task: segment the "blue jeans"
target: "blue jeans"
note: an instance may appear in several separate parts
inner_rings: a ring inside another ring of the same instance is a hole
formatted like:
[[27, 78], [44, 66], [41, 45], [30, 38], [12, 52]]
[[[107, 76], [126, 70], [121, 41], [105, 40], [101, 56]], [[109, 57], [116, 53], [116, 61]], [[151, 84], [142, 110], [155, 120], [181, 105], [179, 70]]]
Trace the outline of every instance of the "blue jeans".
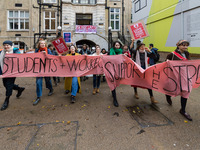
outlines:
[[[36, 89], [37, 97], [41, 97], [42, 95], [42, 91], [43, 77], [36, 77]], [[44, 77], [46, 85], [46, 89], [47, 88], [50, 90], [54, 89], [52, 87], [51, 78], [49, 77]]]
[[100, 87], [100, 83], [101, 79], [100, 81], [101, 77], [100, 75], [93, 75], [93, 88], [99, 88]]
[[79, 87], [78, 82], [78, 78], [76, 77], [72, 77], [72, 81], [71, 94], [72, 96], [76, 96], [76, 95], [78, 91], [78, 85]]

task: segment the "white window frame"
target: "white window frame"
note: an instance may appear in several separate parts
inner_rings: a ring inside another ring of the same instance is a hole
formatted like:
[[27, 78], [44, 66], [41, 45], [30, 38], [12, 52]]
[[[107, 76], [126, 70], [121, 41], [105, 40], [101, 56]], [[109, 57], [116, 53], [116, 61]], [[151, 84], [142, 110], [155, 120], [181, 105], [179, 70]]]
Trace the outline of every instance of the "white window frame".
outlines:
[[[54, 11], [44, 11], [44, 24], [43, 22], [44, 27], [44, 31], [56, 31], [56, 27], [58, 27], [56, 25], [57, 21], [57, 17], [56, 19], [57, 13]], [[45, 20], [48, 19], [50, 20], [49, 24], [50, 28], [50, 29], [45, 29]], [[55, 19], [55, 29], [51, 29], [51, 21], [52, 20]], [[50, 12], [50, 18], [45, 18], [45, 12]], [[51, 18], [51, 13], [54, 12], [55, 12], [55, 18]]]
[[[30, 18], [29, 20], [30, 15], [28, 10], [9, 10], [7, 12], [7, 30], [10, 31], [29, 31], [30, 23]], [[16, 19], [18, 20], [18, 29], [14, 29], [14, 20], [13, 23], [13, 29], [10, 29], [10, 21], [8, 20], [13, 19], [13, 20]], [[25, 20], [28, 20], [29, 24], [28, 29], [23, 29], [20, 28], [20, 20], [23, 19], [24, 21], [24, 28], [25, 28]], [[18, 12], [18, 16], [16, 17], [14, 17], [14, 12], [18, 11], [16, 12]], [[13, 17], [10, 17], [9, 14], [11, 11], [13, 12]], [[23, 12], [24, 12], [24, 17], [20, 17], [20, 13]], [[25, 12], [28, 12], [28, 17], [25, 16]]]
[[[112, 27], [111, 32], [112, 31], [120, 31], [121, 24], [120, 26], [121, 23], [120, 20], [121, 22], [120, 8], [110, 8], [110, 26], [113, 27], [111, 25], [111, 21], [114, 21], [114, 29]], [[115, 28], [116, 26], [116, 21], [119, 21], [119, 29], [117, 29]], [[115, 15], [118, 14], [119, 15], [119, 19], [115, 19]], [[114, 14], [114, 19], [111, 19], [111, 15]], [[114, 9], [114, 12], [111, 12], [111, 9]], [[116, 9], [119, 9], [119, 12], [116, 12]]]
[[[57, 0], [43, 0], [43, 3], [53, 3], [57, 3]], [[56, 2], [54, 2], [54, 1], [55, 1]]]

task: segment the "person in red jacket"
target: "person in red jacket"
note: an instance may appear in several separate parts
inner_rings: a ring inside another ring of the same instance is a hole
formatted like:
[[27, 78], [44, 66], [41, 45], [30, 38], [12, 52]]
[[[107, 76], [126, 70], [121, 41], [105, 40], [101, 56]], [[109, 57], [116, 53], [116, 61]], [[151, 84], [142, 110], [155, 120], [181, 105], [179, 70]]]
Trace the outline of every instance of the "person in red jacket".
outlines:
[[[188, 51], [187, 51], [189, 44], [189, 42], [185, 40], [181, 40], [176, 44], [177, 46], [176, 50], [169, 54], [166, 59], [169, 60], [178, 60], [182, 61], [186, 60], [190, 60], [190, 55]], [[187, 98], [185, 98], [181, 96], [181, 106], [180, 113], [186, 118], [190, 121], [192, 121], [192, 120], [191, 116], [187, 113], [186, 112], [185, 110], [187, 102]], [[166, 94], [166, 99], [169, 105], [173, 105], [172, 104], [171, 96], [167, 95]]]

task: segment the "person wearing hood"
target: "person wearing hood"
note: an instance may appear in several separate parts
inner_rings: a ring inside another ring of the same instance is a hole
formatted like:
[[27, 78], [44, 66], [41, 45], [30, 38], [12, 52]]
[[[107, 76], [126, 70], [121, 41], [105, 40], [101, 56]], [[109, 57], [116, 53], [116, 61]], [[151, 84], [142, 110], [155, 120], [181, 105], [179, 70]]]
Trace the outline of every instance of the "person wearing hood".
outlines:
[[[24, 87], [19, 87], [19, 86], [15, 84], [15, 81], [16, 77], [13, 77], [9, 78], [2, 78], [4, 87], [5, 87], [6, 91], [6, 97], [4, 102], [1, 108], [1, 112], [2, 111], [8, 108], [10, 96], [12, 95], [12, 91], [15, 90], [17, 91], [17, 93], [16, 97], [18, 98], [20, 97], [22, 93], [25, 89]], [[18, 48], [13, 48], [12, 45], [12, 41], [11, 41], [8, 40], [3, 42], [3, 49], [0, 53], [0, 75], [4, 74], [3, 73], [3, 70], [5, 54], [14, 54], [12, 53], [20, 54], [20, 52]]]

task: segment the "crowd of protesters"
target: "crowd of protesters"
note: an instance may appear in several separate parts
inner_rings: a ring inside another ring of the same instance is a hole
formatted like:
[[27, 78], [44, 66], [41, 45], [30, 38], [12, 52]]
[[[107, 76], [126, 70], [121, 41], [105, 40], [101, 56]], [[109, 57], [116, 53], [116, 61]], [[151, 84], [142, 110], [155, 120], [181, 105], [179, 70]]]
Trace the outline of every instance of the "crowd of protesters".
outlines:
[[[69, 47], [69, 51], [66, 56], [89, 55], [95, 56], [102, 55], [113, 55], [113, 56], [122, 54], [128, 57], [144, 69], [147, 69], [149, 65], [151, 66], [155, 64], [159, 59], [158, 49], [153, 47], [155, 46], [151, 43], [148, 48], [139, 39], [134, 46], [135, 42], [133, 38], [130, 45], [123, 45], [118, 41], [114, 42], [112, 47], [109, 51], [104, 48], [101, 49], [99, 45], [96, 45], [92, 48], [85, 44], [82, 45], [82, 49], [78, 51], [76, 46], [72, 44]], [[66, 94], [71, 93], [71, 104], [76, 102], [75, 96], [76, 98], [77, 93], [81, 93], [81, 81], [84, 81], [88, 79], [88, 77], [65, 77], [65, 84], [64, 88]], [[9, 104], [9, 100], [13, 90], [17, 91], [16, 98], [20, 97], [22, 93], [25, 89], [24, 87], [20, 87], [14, 83], [16, 78], [2, 78], [4, 86], [6, 90], [6, 98], [0, 110], [6, 110]], [[189, 44], [189, 42], [185, 40], [180, 40], [177, 44], [176, 50], [168, 55], [166, 59], [169, 60], [185, 60], [190, 59], [189, 52], [187, 51]], [[52, 84], [50, 77], [36, 77], [36, 93], [37, 97], [33, 104], [33, 105], [37, 105], [41, 100], [42, 93], [42, 89], [43, 78], [45, 79], [46, 87], [49, 91], [48, 96], [52, 95], [54, 90]], [[3, 66], [3, 60], [6, 53], [20, 53], [18, 49], [12, 47], [12, 41], [3, 41], [3, 49], [0, 53], [0, 75], [2, 74]], [[62, 55], [58, 54], [52, 44], [46, 45], [47, 44], [43, 39], [38, 42], [37, 50], [36, 48], [35, 53], [41, 52], [52, 55], [60, 56]], [[95, 95], [100, 92], [101, 76], [103, 78], [103, 82], [106, 82], [105, 75], [97, 74], [93, 74], [93, 91], [90, 92]], [[185, 111], [187, 99], [181, 96], [181, 106], [180, 113], [186, 118], [192, 122], [192, 117]], [[119, 106], [116, 89], [111, 91], [113, 99], [113, 105], [117, 107]], [[154, 99], [153, 92], [151, 89], [147, 89], [149, 93], [151, 103], [155, 104], [159, 102]], [[137, 86], [133, 85], [132, 86], [134, 89], [134, 98], [139, 99], [137, 88]], [[173, 105], [172, 104], [171, 96], [166, 95], [166, 100], [169, 105]], [[54, 82], [55, 86], [60, 82], [60, 77], [53, 77]]]

